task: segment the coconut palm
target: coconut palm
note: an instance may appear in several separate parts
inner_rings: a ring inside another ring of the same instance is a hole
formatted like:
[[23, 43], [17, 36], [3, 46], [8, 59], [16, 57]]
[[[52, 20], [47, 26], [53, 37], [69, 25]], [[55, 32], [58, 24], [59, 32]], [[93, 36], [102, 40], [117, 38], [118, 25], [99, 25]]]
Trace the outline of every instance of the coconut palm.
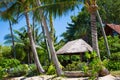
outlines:
[[[97, 53], [97, 55], [101, 61], [98, 45], [97, 33], [96, 20], [97, 12], [96, 14], [98, 7], [96, 3], [96, 0], [87, 0], [86, 5], [87, 8], [90, 13], [91, 17], [91, 27], [92, 37], [92, 41], [93, 51], [94, 49]], [[102, 68], [100, 72], [100, 75], [102, 73], [106, 75], [110, 74], [109, 73], [109, 72], [106, 68]]]
[[36, 49], [32, 34], [32, 31], [30, 25], [31, 27], [29, 17], [29, 13], [27, 12], [30, 8], [31, 5], [29, 4], [33, 4], [31, 3], [35, 1], [32, 0], [16, 0], [18, 1], [13, 1], [13, 4], [9, 7], [10, 8], [6, 10], [9, 12], [12, 10], [14, 12], [11, 12], [12, 16], [13, 14], [17, 15], [21, 14], [25, 16], [27, 26], [28, 34], [31, 46], [32, 52], [34, 56], [35, 63], [39, 71], [39, 72], [43, 73], [44, 71], [39, 61], [39, 60]]
[[[10, 13], [6, 13], [3, 11], [5, 10], [1, 11], [0, 15], [1, 15], [0, 19], [1, 17], [1, 20], [10, 22], [9, 23], [10, 30], [12, 41], [12, 46], [14, 58], [16, 58], [16, 54], [15, 49], [14, 39], [12, 27], [13, 24], [17, 23], [17, 20], [12, 16], [10, 16]], [[6, 11], [8, 9], [8, 5], [6, 5], [10, 3], [10, 2], [5, 0], [3, 1], [1, 1], [0, 5], [0, 9], [3, 9], [3, 7]]]
[[106, 34], [104, 29], [104, 25], [101, 18], [98, 10], [97, 11], [97, 15], [99, 22], [101, 26], [102, 32], [104, 39], [106, 48], [107, 50], [108, 56], [109, 58], [111, 54], [110, 51], [107, 39]]
[[[57, 74], [58, 76], [63, 74], [63, 73], [60, 67], [58, 59], [56, 55], [53, 43], [49, 33], [48, 27], [45, 16], [44, 15], [43, 11], [46, 10], [50, 12], [54, 12], [53, 13], [56, 18], [56, 15], [61, 15], [64, 13], [62, 12], [67, 12], [68, 10], [68, 8], [73, 8], [71, 9], [75, 8], [72, 6], [75, 6], [76, 3], [74, 3], [78, 0], [74, 1], [63, 1], [59, 0], [53, 1], [54, 0], [49, 0], [47, 1], [52, 3], [50, 4], [46, 4], [44, 8], [43, 6], [43, 9], [39, 9], [39, 15], [41, 19], [41, 23], [45, 32], [48, 43], [50, 49], [52, 60], [56, 68]], [[39, 1], [41, 0], [36, 0], [37, 4], [38, 7], [42, 7], [41, 1], [43, 0]], [[70, 5], [71, 3], [71, 7]]]
[[[30, 41], [29, 40], [26, 27], [22, 27], [18, 30], [14, 30], [14, 35], [15, 47], [17, 51], [15, 52], [17, 53], [16, 58], [18, 59], [21, 57], [17, 54], [20, 53], [20, 50], [19, 52], [18, 48], [21, 48], [22, 51], [21, 52], [21, 54], [24, 54], [22, 52], [24, 52], [25, 58], [27, 58], [23, 60], [25, 61], [21, 60], [24, 62], [29, 64], [33, 63], [33, 59], [34, 61], [32, 53], [30, 52], [32, 52], [31, 49]], [[38, 27], [34, 27], [34, 32], [33, 31], [33, 26], [31, 26], [32, 30], [32, 33], [34, 33], [33, 35], [35, 35], [34, 38], [35, 36], [36, 48], [40, 48], [38, 45], [43, 41], [43, 37], [42, 33], [39, 33], [39, 28]], [[5, 42], [3, 43], [8, 44], [10, 45], [12, 43], [11, 38], [11, 37], [8, 33], [5, 37]], [[28, 59], [27, 60], [27, 61], [24, 60]]]
[[91, 18], [91, 30], [92, 40], [92, 44], [93, 50], [97, 52], [97, 55], [100, 59], [100, 54], [98, 46], [98, 38], [97, 33], [96, 20], [96, 12], [98, 8], [98, 6], [96, 4], [96, 0], [87, 0], [86, 2], [86, 6], [90, 14]]

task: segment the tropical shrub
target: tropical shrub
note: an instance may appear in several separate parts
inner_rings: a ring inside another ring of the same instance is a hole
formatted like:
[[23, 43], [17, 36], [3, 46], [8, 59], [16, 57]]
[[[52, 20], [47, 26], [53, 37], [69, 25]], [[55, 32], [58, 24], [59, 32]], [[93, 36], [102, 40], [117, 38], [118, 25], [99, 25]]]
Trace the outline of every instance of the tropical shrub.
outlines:
[[110, 60], [115, 61], [120, 61], [120, 52], [116, 52], [118, 53], [112, 53], [110, 59]]
[[50, 75], [56, 74], [56, 70], [53, 64], [51, 64], [48, 69], [47, 74]]
[[0, 80], [7, 76], [8, 74], [6, 71], [6, 69], [1, 67], [0, 65]]
[[[118, 53], [120, 53], [120, 41], [119, 36], [113, 36], [115, 37], [109, 36], [107, 36], [107, 38], [110, 50], [111, 54]], [[102, 60], [104, 60], [108, 55], [107, 56], [107, 51], [105, 46], [103, 37], [102, 36], [99, 40], [99, 46]]]
[[22, 76], [27, 74], [28, 70], [28, 65], [24, 64], [20, 64], [22, 65], [18, 65], [17, 67], [12, 67], [14, 68], [9, 69], [9, 77], [17, 77]]
[[9, 75], [10, 68], [11, 69], [14, 67], [18, 67], [16, 66], [20, 65], [20, 61], [19, 61], [16, 59], [10, 59], [0, 58], [0, 78], [6, 77], [10, 76]]
[[120, 52], [116, 53], [112, 53], [110, 58], [111, 59], [107, 60], [107, 64], [105, 66], [110, 70], [120, 70]]
[[[83, 69], [85, 73], [92, 75], [90, 76], [90, 79], [95, 80], [95, 78], [97, 78], [98, 76], [103, 76], [109, 74], [109, 71], [108, 71], [103, 64], [105, 63], [105, 60], [104, 63], [97, 57], [96, 52], [92, 52], [92, 53], [86, 53], [86, 55], [85, 55], [86, 57], [89, 60], [89, 63], [83, 67]], [[107, 62], [107, 61], [106, 62]], [[107, 64], [107, 63], [106, 64]]]
[[16, 59], [9, 59], [1, 58], [0, 61], [0, 66], [7, 69], [15, 67], [19, 65], [20, 63], [20, 61]]
[[32, 64], [28, 65], [28, 67], [29, 68], [26, 76], [28, 77], [38, 75], [38, 73], [37, 68], [35, 64]]
[[68, 64], [64, 69], [66, 71], [78, 71], [83, 70], [83, 66], [87, 65], [86, 64], [85, 62], [75, 61], [73, 61], [72, 64]]
[[12, 58], [13, 56], [11, 52], [11, 47], [5, 46], [1, 46], [0, 53], [1, 56], [7, 58]]

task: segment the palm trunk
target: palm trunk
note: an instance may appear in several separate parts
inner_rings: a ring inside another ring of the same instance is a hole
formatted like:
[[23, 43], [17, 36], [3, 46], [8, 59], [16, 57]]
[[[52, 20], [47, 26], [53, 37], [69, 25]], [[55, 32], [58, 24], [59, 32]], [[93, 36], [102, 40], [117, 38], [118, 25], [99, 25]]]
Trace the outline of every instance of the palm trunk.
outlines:
[[98, 45], [98, 37], [97, 33], [96, 20], [96, 14], [97, 13], [93, 12], [91, 14], [91, 27], [92, 39], [92, 44], [93, 50], [97, 52], [97, 55], [100, 59], [100, 55]]
[[108, 57], [110, 57], [110, 53], [111, 55], [110, 51], [107, 39], [104, 28], [104, 25], [101, 18], [98, 10], [97, 11], [97, 16], [101, 26], [102, 32], [104, 38], [106, 49], [107, 49]]
[[15, 48], [14, 39], [12, 27], [11, 21], [9, 20], [10, 31], [11, 33], [12, 42], [12, 46], [14, 58], [16, 58], [16, 53]]
[[42, 30], [44, 38], [44, 41], [47, 47], [47, 50], [49, 59], [49, 63], [50, 63], [51, 57], [50, 51], [47, 39], [45, 33], [43, 26], [41, 25], [42, 26]]
[[55, 30], [54, 32], [53, 21], [52, 14], [49, 14], [50, 24], [50, 32], [53, 43], [54, 43], [54, 34]]
[[31, 29], [29, 21], [28, 13], [26, 12], [25, 14], [27, 26], [28, 30], [28, 34], [31, 46], [32, 51], [34, 56], [35, 63], [40, 73], [44, 73], [45, 72], [40, 63], [39, 60], [36, 49], [35, 44], [33, 38]]
[[[33, 25], [33, 30], [32, 28], [33, 31], [32, 30], [33, 33], [33, 39], [36, 44], [36, 42], [35, 31], [35, 17], [33, 16], [32, 20], [33, 22], [32, 27]], [[34, 12], [32, 13], [34, 14]]]
[[[47, 25], [47, 23], [43, 14], [42, 10], [39, 10], [39, 13], [41, 14], [39, 14], [41, 18], [43, 28], [46, 34], [46, 39], [47, 37], [49, 47], [50, 49], [52, 60], [55, 66], [57, 73], [58, 77], [59, 76], [63, 74], [61, 67], [60, 69], [60, 65], [56, 54], [55, 51], [52, 41], [51, 37], [50, 36], [49, 31]], [[37, 6], [41, 6], [41, 4], [40, 0], [36, 0], [37, 4]]]

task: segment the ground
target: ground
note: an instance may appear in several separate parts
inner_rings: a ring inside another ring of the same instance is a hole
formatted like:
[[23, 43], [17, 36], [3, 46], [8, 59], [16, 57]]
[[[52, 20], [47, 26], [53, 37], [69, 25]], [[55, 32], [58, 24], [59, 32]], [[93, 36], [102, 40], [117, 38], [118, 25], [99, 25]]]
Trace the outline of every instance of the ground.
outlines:
[[[30, 77], [23, 78], [25, 77], [18, 77], [6, 79], [4, 80], [87, 80], [87, 77], [80, 77], [76, 78], [70, 77], [72, 78], [62, 77], [57, 77], [53, 75], [42, 75], [38, 76]], [[99, 79], [97, 80], [120, 80], [120, 77], [118, 77], [112, 76], [111, 74], [103, 77], [99, 77]]]

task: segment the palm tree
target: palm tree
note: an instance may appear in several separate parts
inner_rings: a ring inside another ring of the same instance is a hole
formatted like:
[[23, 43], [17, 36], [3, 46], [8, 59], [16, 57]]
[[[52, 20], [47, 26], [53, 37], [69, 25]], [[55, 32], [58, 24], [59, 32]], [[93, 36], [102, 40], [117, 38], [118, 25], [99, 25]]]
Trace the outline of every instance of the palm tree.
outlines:
[[[30, 41], [31, 46], [33, 54], [35, 58], [34, 57], [35, 62], [38, 67], [39, 72], [44, 73], [44, 71], [39, 61], [39, 60], [36, 49], [35, 44], [33, 39], [32, 32], [30, 25], [29, 15], [27, 11], [28, 9], [29, 11], [29, 7], [30, 5], [29, 4], [31, 3], [26, 4], [26, 6], [24, 8], [25, 13], [24, 13], [26, 20], [26, 22], [28, 30], [28, 34]], [[22, 4], [24, 4], [26, 2], [23, 0], [21, 0]]]
[[33, 0], [16, 0], [18, 1], [13, 1], [13, 5], [12, 3], [11, 5], [8, 10], [7, 8], [7, 10], [9, 13], [12, 9], [13, 12], [11, 12], [11, 15], [15, 14], [16, 16], [22, 14], [25, 16], [27, 26], [29, 39], [30, 41], [32, 52], [34, 56], [35, 63], [40, 73], [43, 73], [44, 71], [39, 61], [39, 60], [36, 49], [32, 34], [32, 31], [30, 26], [29, 13], [27, 12], [29, 8], [30, 10], [30, 4], [32, 4]]
[[[98, 7], [96, 3], [96, 0], [87, 0], [86, 6], [89, 12], [90, 12], [91, 18], [91, 27], [92, 37], [92, 41], [93, 51], [94, 49], [97, 53], [97, 55], [101, 61], [98, 45], [97, 33], [96, 20], [97, 12], [96, 14]], [[105, 74], [103, 75], [108, 75], [109, 73], [109, 72], [105, 67], [101, 69], [100, 74], [102, 75]], [[101, 74], [102, 73], [104, 74]]]
[[55, 1], [51, 0], [47, 1], [52, 3], [50, 5], [50, 3], [43, 6], [45, 6], [44, 8], [41, 3], [40, 0], [36, 0], [37, 6], [39, 7], [43, 7], [43, 9], [43, 10], [41, 9], [39, 9], [39, 14], [41, 19], [41, 23], [45, 32], [48, 43], [50, 49], [52, 60], [56, 68], [57, 74], [58, 76], [63, 74], [62, 70], [61, 70], [59, 62], [55, 52], [54, 46], [51, 38], [49, 32], [47, 24], [46, 19], [44, 15], [43, 11], [44, 9], [50, 12], [54, 12], [53, 13], [56, 18], [56, 14], [61, 15], [64, 13], [62, 12], [67, 12], [69, 8], [70, 10], [70, 8], [74, 9], [74, 7], [77, 3], [75, 2], [78, 0], [74, 1], [61, 1], [61, 2], [58, 0]]
[[92, 40], [92, 44], [93, 50], [97, 52], [97, 55], [100, 59], [100, 54], [98, 46], [98, 38], [97, 33], [96, 20], [96, 12], [98, 8], [98, 6], [96, 4], [96, 0], [87, 0], [86, 5], [87, 8], [90, 14], [91, 18], [91, 30]]
[[[15, 46], [13, 33], [12, 26], [13, 24], [17, 23], [16, 19], [9, 15], [11, 14], [7, 13], [6, 13], [2, 11], [0, 14], [1, 15], [1, 19], [4, 21], [8, 21], [9, 23], [10, 30], [12, 41], [12, 47], [14, 58], [16, 58]], [[7, 4], [11, 3], [8, 1], [1, 1], [2, 6], [0, 6], [1, 10], [3, 8], [5, 8], [6, 11], [8, 9], [8, 5]]]
[[48, 40], [48, 45], [49, 45], [52, 58], [52, 60], [56, 68], [57, 73], [58, 75], [62, 75], [63, 73], [61, 69], [60, 68], [60, 67], [57, 57], [55, 53], [55, 50], [53, 45], [52, 40], [50, 36], [48, 28], [46, 22], [47, 24], [46, 19], [44, 15], [44, 11], [43, 13], [44, 10], [48, 12], [50, 12], [48, 13], [54, 15], [54, 17], [58, 16], [62, 16], [64, 12], [65, 13], [69, 12], [69, 10], [74, 10], [75, 6], [80, 3], [77, 1], [81, 1], [79, 0], [71, 1], [67, 0], [63, 1], [62, 0], [58, 0], [54, 1], [55, 0], [50, 0], [42, 2], [43, 4], [44, 2], [43, 7], [40, 1], [43, 1], [41, 0], [36, 0], [38, 8], [41, 7], [42, 7], [42, 11], [41, 8], [39, 11], [41, 19], [41, 22], [46, 34], [47, 42]]
[[50, 32], [53, 43], [54, 43], [54, 38], [55, 30], [53, 24], [53, 16], [50, 12], [49, 17], [49, 22], [50, 26], [49, 24], [50, 28]]
[[[56, 68], [57, 72], [58, 75], [62, 75], [63, 74], [58, 61], [55, 51], [51, 38], [49, 32], [47, 25], [47, 24], [44, 14], [43, 16], [43, 11], [39, 9], [39, 13], [41, 20], [42, 25], [46, 35], [48, 41], [48, 45], [51, 47], [49, 47], [51, 52], [52, 57], [51, 55], [52, 59], [52, 60]], [[37, 6], [41, 6], [41, 2], [38, 0], [36, 0]]]
[[108, 57], [110, 57], [110, 53], [111, 55], [110, 51], [107, 39], [106, 34], [104, 29], [104, 25], [101, 18], [98, 10], [97, 11], [97, 15], [99, 22], [101, 26], [102, 32], [104, 38], [106, 49], [107, 49]]

